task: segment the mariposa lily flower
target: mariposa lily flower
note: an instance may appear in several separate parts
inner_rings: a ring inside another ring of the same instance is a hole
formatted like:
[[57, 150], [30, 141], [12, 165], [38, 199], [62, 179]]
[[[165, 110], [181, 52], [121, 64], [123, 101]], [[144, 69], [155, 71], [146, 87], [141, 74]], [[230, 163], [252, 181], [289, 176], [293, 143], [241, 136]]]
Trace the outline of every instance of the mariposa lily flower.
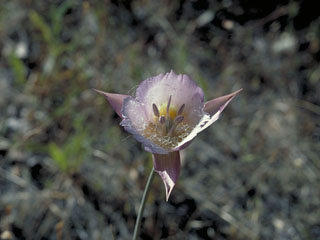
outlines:
[[166, 193], [167, 202], [171, 192], [176, 183], [180, 173], [180, 155], [179, 151], [187, 147], [197, 135], [199, 133], [208, 127], [218, 119], [221, 113], [228, 104], [242, 89], [221, 97], [216, 98], [204, 103], [204, 94], [201, 88], [185, 74], [178, 75], [173, 71], [170, 72], [146, 79], [137, 88], [135, 97], [127, 95], [111, 93], [95, 90], [99, 93], [105, 96], [115, 111], [122, 119], [120, 125], [124, 127], [126, 131], [132, 134], [135, 139], [143, 144], [145, 149], [153, 154], [154, 169], [160, 176], [164, 182]]

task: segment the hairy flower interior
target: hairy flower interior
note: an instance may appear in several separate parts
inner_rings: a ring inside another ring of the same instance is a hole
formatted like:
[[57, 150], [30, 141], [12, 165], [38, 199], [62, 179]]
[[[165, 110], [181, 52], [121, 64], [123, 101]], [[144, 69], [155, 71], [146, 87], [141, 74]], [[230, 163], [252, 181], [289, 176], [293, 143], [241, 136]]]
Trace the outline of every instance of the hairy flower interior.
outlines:
[[167, 103], [161, 104], [159, 107], [153, 104], [154, 117], [152, 122], [151, 122], [144, 128], [143, 132], [143, 136], [168, 151], [176, 147], [184, 138], [188, 136], [191, 131], [192, 131], [193, 127], [188, 124], [184, 121], [185, 117], [183, 113], [184, 108], [184, 104], [178, 109], [174, 106], [171, 105], [171, 95]]

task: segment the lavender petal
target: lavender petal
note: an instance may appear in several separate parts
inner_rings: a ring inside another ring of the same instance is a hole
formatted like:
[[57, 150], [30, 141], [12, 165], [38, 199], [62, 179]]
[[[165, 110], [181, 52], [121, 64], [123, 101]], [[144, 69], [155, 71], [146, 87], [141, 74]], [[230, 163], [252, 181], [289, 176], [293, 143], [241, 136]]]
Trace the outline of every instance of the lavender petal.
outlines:
[[157, 154], [166, 154], [169, 152], [164, 149], [143, 136], [143, 132], [148, 125], [149, 121], [145, 115], [144, 109], [144, 105], [139, 102], [135, 99], [131, 97], [129, 97], [124, 100], [122, 111], [123, 120], [121, 121], [120, 125], [124, 127], [126, 131], [132, 134], [135, 139], [143, 144], [146, 150], [152, 153]]
[[[167, 104], [171, 95], [172, 97], [170, 105], [178, 110], [184, 103], [185, 105], [184, 114], [186, 118], [186, 121], [196, 122], [200, 119], [198, 118], [195, 120], [193, 115], [189, 117], [187, 113], [192, 113], [192, 110], [196, 108], [202, 109], [204, 102], [204, 95], [202, 89], [192, 80], [185, 74], [180, 74], [178, 75], [172, 71], [168, 72], [170, 73], [162, 74], [147, 79], [142, 82], [137, 89], [136, 94], [137, 100], [144, 104], [146, 109], [146, 115], [150, 120], [154, 116], [152, 106], [153, 103], [159, 107]], [[198, 106], [194, 106], [197, 104]]]

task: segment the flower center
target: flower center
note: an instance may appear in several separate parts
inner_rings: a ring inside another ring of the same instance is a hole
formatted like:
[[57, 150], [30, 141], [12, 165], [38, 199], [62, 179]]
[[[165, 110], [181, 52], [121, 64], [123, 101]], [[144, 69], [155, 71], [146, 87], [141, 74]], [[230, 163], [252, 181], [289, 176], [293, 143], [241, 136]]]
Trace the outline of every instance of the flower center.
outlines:
[[184, 120], [185, 120], [184, 112], [185, 104], [182, 104], [178, 110], [175, 106], [172, 106], [171, 102], [172, 96], [170, 96], [168, 102], [159, 106], [159, 107], [155, 104], [152, 105], [154, 115], [153, 120], [146, 128], [143, 135], [150, 140], [167, 150], [169, 150], [177, 146], [191, 131], [192, 127], [187, 124]]

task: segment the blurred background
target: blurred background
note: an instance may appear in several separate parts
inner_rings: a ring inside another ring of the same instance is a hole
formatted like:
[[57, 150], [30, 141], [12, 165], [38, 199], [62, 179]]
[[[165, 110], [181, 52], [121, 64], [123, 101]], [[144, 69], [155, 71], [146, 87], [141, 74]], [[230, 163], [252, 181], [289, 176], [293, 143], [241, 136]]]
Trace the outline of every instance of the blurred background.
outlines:
[[141, 230], [141, 239], [320, 239], [320, 41], [319, 11], [312, 1], [275, 0], [269, 1], [228, 0], [156, 1], [106, 0], [102, 1], [50, 0], [1, 1], [0, 10], [0, 239], [130, 239], [142, 194], [152, 163], [150, 154], [119, 126], [120, 120], [103, 97], [95, 93], [92, 89], [133, 95], [138, 84], [148, 77], [174, 70], [178, 73], [186, 73], [203, 88], [207, 100], [244, 87], [243, 92], [232, 101], [219, 120], [197, 138], [183, 153], [183, 166], [178, 183], [167, 203], [162, 181], [156, 176], [147, 202]]

